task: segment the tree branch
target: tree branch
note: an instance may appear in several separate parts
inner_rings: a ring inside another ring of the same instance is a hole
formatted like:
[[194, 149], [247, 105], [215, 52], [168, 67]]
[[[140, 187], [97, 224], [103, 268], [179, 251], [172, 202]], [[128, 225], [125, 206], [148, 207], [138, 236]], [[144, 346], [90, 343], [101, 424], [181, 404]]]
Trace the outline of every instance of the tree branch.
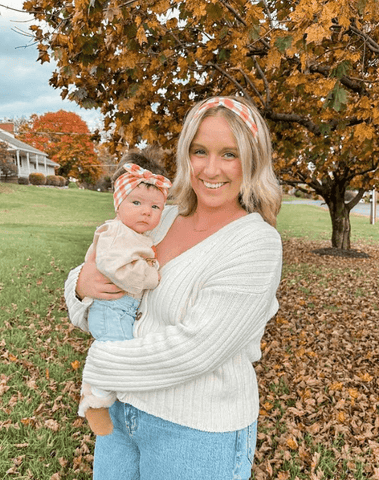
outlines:
[[218, 71], [226, 78], [237, 87], [238, 90], [242, 92], [245, 97], [246, 98], [254, 104], [253, 100], [247, 92], [237, 80], [222, 69], [219, 65], [209, 62], [205, 65], [212, 67]]
[[0, 3], [0, 7], [6, 8], [6, 9], [21, 13], [29, 14], [30, 13], [34, 13], [32, 12], [27, 12], [27, 11], [14, 8], [1, 4]]
[[371, 37], [360, 30], [356, 27], [352, 25], [351, 25], [349, 29], [350, 30], [358, 35], [364, 39], [367, 43], [367, 47], [372, 51], [376, 53], [379, 53], [379, 44], [372, 39]]
[[359, 188], [357, 195], [349, 202], [345, 204], [349, 211], [353, 209], [359, 202], [362, 198], [364, 193], [365, 193], [365, 189], [363, 188]]
[[[366, 89], [363, 81], [356, 79], [352, 79], [345, 75], [340, 78], [341, 83], [348, 88], [353, 91], [357, 93], [361, 94], [365, 93]], [[319, 73], [328, 78], [331, 70], [331, 67], [323, 65], [311, 65], [308, 70], [312, 73]]]
[[310, 132], [316, 134], [314, 135], [321, 136], [321, 131], [318, 125], [313, 122], [308, 118], [296, 114], [278, 113], [274, 112], [271, 110], [264, 110], [264, 116], [269, 119], [273, 121], [280, 121], [292, 123], [297, 123], [307, 128]]
[[263, 107], [264, 107], [265, 103], [263, 98], [260, 93], [246, 73], [240, 68], [236, 68], [237, 72], [238, 71], [244, 76], [245, 80], [253, 90], [261, 102]]
[[349, 182], [354, 178], [358, 176], [362, 176], [368, 174], [366, 173], [372, 172], [378, 169], [379, 163], [379, 162], [376, 162], [369, 168], [365, 170], [358, 172], [357, 172], [346, 177], [347, 182]]
[[269, 22], [271, 29], [275, 28], [274, 27], [274, 24], [272, 18], [271, 13], [268, 6], [267, 0], [263, 0], [264, 8], [266, 12]]
[[265, 87], [266, 95], [266, 103], [265, 108], [268, 108], [271, 102], [271, 96], [269, 84], [266, 77], [263, 72], [256, 58], [254, 58], [254, 63], [257, 70], [264, 83]]
[[[246, 27], [248, 26], [248, 25], [235, 9], [225, 0], [219, 0], [235, 17], [236, 19]], [[264, 46], [267, 50], [269, 48], [269, 44], [262, 38], [259, 38], [258, 41], [260, 41]]]
[[245, 22], [235, 9], [225, 0], [219, 0], [235, 17], [237, 20], [245, 26], [247, 26], [246, 22]]

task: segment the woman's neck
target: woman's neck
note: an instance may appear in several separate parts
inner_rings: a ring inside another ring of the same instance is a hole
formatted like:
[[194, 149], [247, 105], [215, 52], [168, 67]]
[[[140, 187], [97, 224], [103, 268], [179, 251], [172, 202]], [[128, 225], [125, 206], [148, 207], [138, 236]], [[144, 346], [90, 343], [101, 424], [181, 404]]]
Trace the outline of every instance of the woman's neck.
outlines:
[[246, 215], [248, 213], [238, 204], [235, 208], [231, 207], [227, 209], [215, 209], [205, 208], [198, 205], [195, 212], [190, 216], [192, 222], [193, 230], [199, 232], [211, 231], [216, 228], [219, 228], [226, 225], [239, 218]]

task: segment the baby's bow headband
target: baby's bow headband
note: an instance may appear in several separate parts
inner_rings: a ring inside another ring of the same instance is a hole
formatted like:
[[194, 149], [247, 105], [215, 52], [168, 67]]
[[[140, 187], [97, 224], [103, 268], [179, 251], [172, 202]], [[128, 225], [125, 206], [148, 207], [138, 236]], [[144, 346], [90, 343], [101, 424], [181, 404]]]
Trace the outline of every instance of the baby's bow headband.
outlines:
[[172, 184], [168, 179], [161, 175], [157, 175], [135, 164], [124, 164], [123, 167], [125, 169], [126, 173], [117, 178], [114, 184], [114, 206], [116, 211], [123, 200], [141, 183], [151, 184], [156, 186], [163, 194], [166, 201], [168, 194], [168, 190]]

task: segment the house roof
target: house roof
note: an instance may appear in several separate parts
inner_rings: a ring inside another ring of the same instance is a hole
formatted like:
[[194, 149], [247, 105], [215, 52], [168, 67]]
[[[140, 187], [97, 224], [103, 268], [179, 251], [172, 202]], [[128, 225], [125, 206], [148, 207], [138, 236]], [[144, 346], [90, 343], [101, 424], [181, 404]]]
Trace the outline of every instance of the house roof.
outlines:
[[59, 166], [59, 164], [47, 158], [49, 156], [45, 153], [17, 139], [11, 134], [1, 129], [0, 130], [0, 141], [6, 142], [8, 144], [16, 150], [22, 151], [24, 152], [28, 152], [34, 155], [42, 156], [46, 157], [46, 164], [53, 166]]

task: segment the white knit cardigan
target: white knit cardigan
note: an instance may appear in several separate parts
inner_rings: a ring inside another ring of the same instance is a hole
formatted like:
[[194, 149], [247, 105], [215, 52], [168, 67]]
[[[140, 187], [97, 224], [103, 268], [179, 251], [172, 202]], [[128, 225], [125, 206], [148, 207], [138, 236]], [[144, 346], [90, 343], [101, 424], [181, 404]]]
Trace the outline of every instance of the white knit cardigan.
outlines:
[[[261, 358], [260, 343], [267, 322], [277, 311], [276, 291], [280, 280], [282, 256], [281, 240], [276, 230], [265, 222], [258, 213], [251, 213], [229, 224], [161, 267], [161, 280], [158, 287], [145, 293], [140, 308], [143, 317], [135, 323], [134, 339], [121, 342], [94, 342], [89, 350], [83, 373], [83, 381], [99, 388], [117, 392], [118, 399], [150, 414], [178, 424], [205, 431], [216, 432], [232, 431], [244, 428], [257, 419], [259, 410], [258, 386], [252, 363]], [[75, 298], [75, 288], [81, 265], [69, 273], [65, 287], [66, 301], [72, 323], [88, 332], [87, 318], [88, 306]], [[165, 208], [160, 225], [152, 232], [154, 243], [158, 244], [164, 237], [178, 214], [177, 208], [173, 206]]]

